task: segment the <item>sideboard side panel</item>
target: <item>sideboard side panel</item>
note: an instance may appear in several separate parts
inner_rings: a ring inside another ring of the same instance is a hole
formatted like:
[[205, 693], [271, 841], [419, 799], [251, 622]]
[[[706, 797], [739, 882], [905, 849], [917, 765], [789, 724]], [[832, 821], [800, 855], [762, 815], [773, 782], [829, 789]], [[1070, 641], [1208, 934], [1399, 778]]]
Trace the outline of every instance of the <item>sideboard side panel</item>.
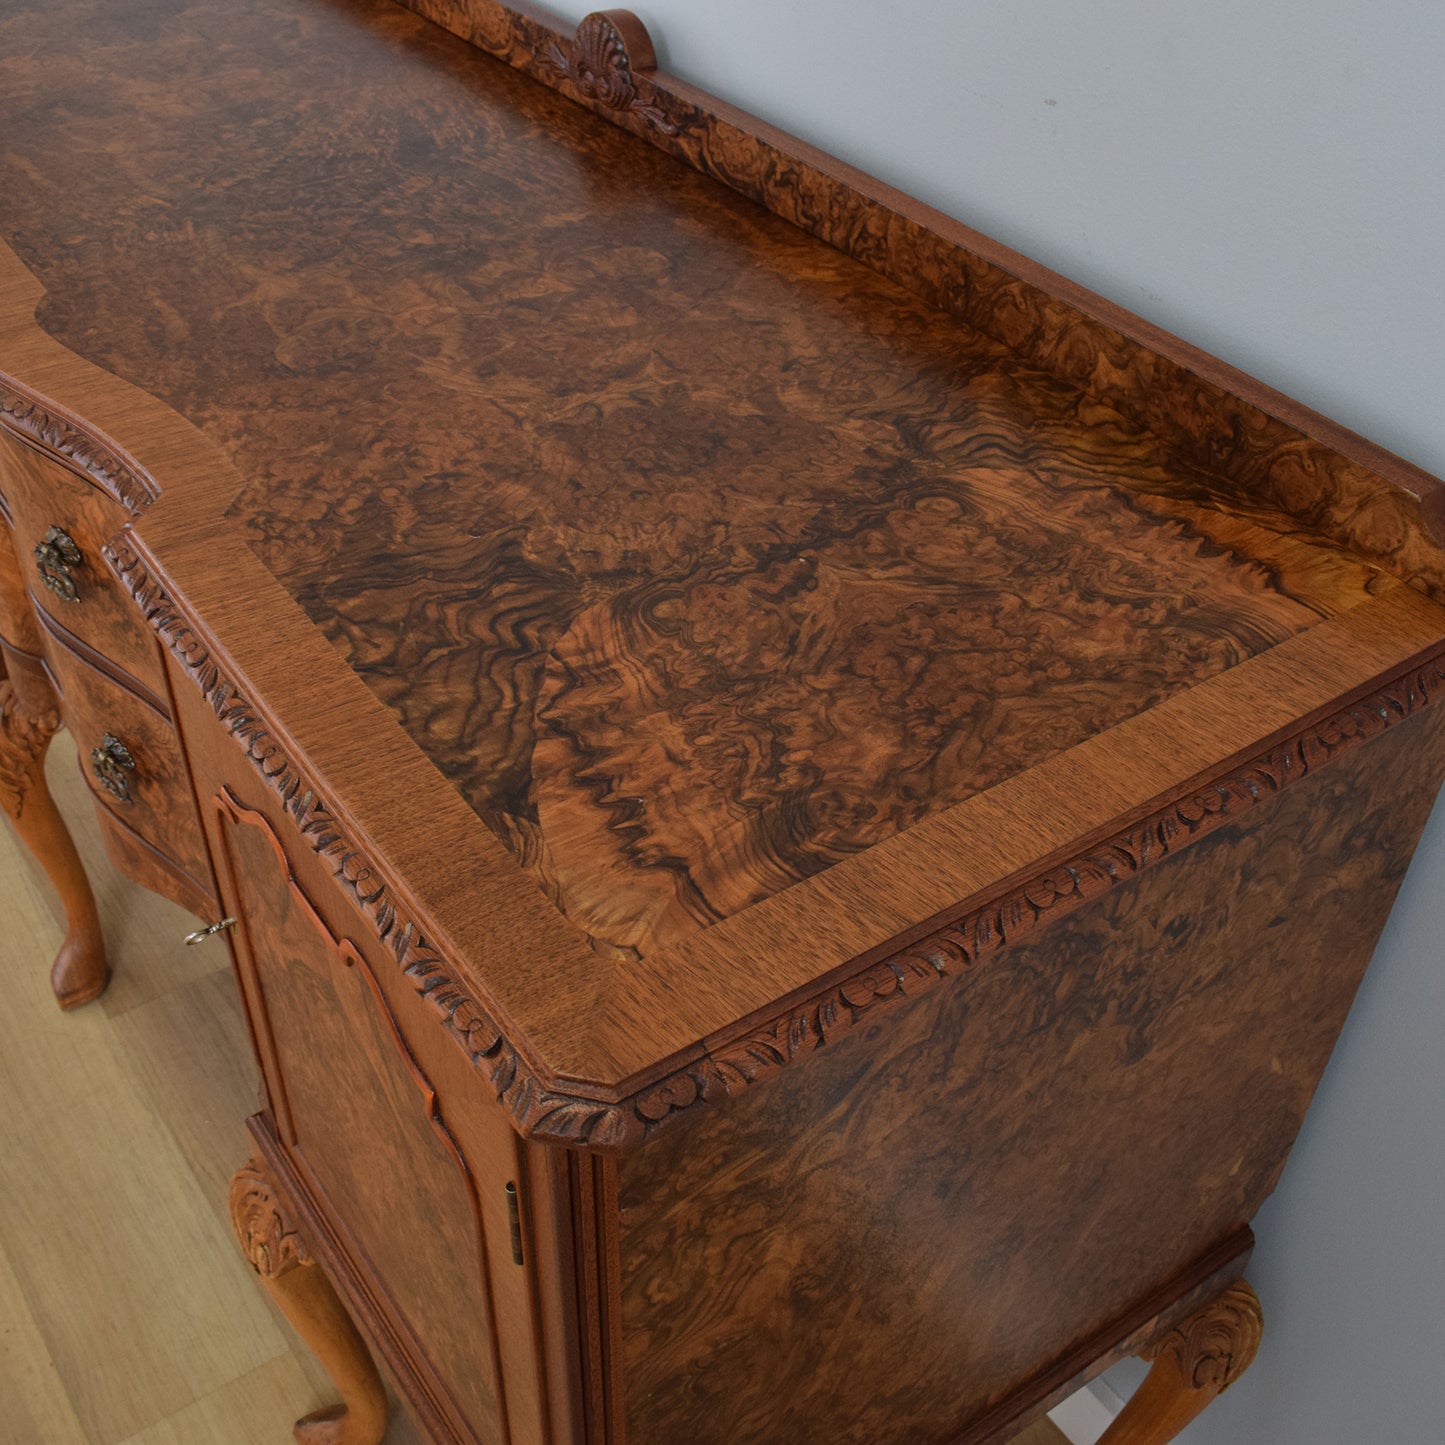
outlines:
[[854, 1029], [772, 1083], [747, 1092], [620, 1161], [620, 1248], [628, 1445], [866, 1439], [873, 1445], [929, 1445], [955, 1439], [1079, 1344], [1119, 1319], [1250, 1219], [1274, 1186], [1327, 1060], [1445, 771], [1445, 714], [1434, 708], [1335, 761], [1199, 844], [1098, 899], [974, 974], [920, 998], [886, 1030]]

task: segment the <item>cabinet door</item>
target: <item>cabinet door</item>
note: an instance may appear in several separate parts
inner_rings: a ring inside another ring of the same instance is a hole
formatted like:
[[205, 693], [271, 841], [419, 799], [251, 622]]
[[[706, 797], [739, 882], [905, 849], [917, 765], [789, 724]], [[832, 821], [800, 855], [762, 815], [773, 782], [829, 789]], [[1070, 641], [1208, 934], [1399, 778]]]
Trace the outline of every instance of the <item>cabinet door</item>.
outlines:
[[[535, 1381], [513, 1379], [514, 1409], [509, 1413], [499, 1328], [510, 1335], [511, 1355], [532, 1351], [533, 1326], [503, 1270], [522, 1272], [510, 1236], [510, 1208], [522, 1176], [513, 1137], [486, 1096], [458, 1097], [438, 1085], [422, 1055], [443, 1033], [433, 1018], [408, 1013], [417, 1000], [394, 990], [396, 963], [371, 941], [337, 936], [298, 880], [284, 840], [268, 819], [223, 788], [216, 799], [221, 883], [228, 911], [237, 916], [236, 942], [242, 980], [278, 1137], [364, 1288], [375, 1298], [418, 1381], [454, 1424], [458, 1439], [531, 1445]], [[501, 1122], [501, 1134], [476, 1126]]]

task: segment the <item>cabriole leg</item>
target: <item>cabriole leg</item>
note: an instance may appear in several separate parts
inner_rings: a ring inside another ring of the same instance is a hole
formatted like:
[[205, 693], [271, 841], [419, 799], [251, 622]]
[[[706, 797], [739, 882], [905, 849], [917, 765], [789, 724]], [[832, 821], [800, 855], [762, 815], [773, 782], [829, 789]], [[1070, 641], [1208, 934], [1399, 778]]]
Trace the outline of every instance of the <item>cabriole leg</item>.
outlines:
[[385, 1390], [368, 1350], [322, 1269], [315, 1263], [298, 1234], [283, 1219], [275, 1195], [259, 1164], [253, 1160], [235, 1172], [230, 1187], [231, 1220], [246, 1257], [285, 1316], [326, 1370], [342, 1397], [342, 1403], [307, 1416], [296, 1423], [295, 1438], [302, 1445], [379, 1445], [387, 1427], [388, 1405]]
[[1144, 1354], [1153, 1363], [1149, 1373], [1098, 1445], [1166, 1445], [1247, 1369], [1256, 1354], [1262, 1331], [1262, 1314], [1257, 1296], [1247, 1282], [1238, 1281], [1163, 1337]]
[[17, 833], [56, 888], [66, 916], [66, 937], [52, 968], [51, 983], [60, 1007], [70, 1009], [92, 1000], [104, 991], [110, 977], [96, 904], [73, 841], [53, 801], [44, 776], [44, 760], [51, 740], [61, 723], [54, 694], [39, 664], [9, 652], [0, 668], [0, 807], [14, 823]]

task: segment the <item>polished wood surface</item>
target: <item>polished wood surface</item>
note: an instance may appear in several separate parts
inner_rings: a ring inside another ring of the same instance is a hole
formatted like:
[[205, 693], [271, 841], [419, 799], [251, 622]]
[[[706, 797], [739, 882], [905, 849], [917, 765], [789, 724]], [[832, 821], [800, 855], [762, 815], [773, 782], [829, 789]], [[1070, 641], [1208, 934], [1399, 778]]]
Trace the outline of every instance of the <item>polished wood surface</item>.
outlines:
[[[1030, 1389], [1039, 1358], [1058, 1359], [1080, 1333], [1121, 1336], [1111, 1325], [1136, 1302], [1136, 1279], [1178, 1276], [1257, 1212], [1301, 1123], [1445, 770], [1445, 726], [1429, 712], [1121, 888], [1101, 894], [988, 968], [900, 1008], [884, 1041], [860, 1029], [832, 1038], [817, 1059], [619, 1162], [620, 1252], [629, 1439], [716, 1441], [856, 1434], [878, 1445], [944, 1439], [965, 1394], [987, 1404]], [[1041, 1237], [1019, 1248], [1022, 1206]], [[1329, 957], [1328, 969], [1302, 967], [1296, 960]]]
[[[96, 760], [111, 851], [139, 882], [186, 876], [226, 924], [264, 1096], [249, 1133], [308, 1297], [333, 1342], [345, 1308], [432, 1438], [450, 1445], [646, 1445], [798, 1439], [994, 1445], [1123, 1353], [1156, 1352], [1156, 1371], [1119, 1428], [1160, 1445], [1212, 1394], [1216, 1297], [1238, 1302], [1252, 1215], [1275, 1182], [1445, 769], [1445, 512], [1440, 485], [1140, 322], [659, 73], [643, 27], [624, 11], [589, 17], [573, 36], [492, 0], [142, 0], [0, 5], [0, 429], [0, 478], [25, 580], [7, 584], [19, 652]], [[66, 622], [105, 516], [117, 627]], [[336, 1362], [356, 1430], [374, 1435], [377, 1395], [349, 1345]]]
[[[118, 982], [98, 1013], [60, 1019], [34, 958], [53, 952], [62, 933], [42, 878], [27, 866], [13, 838], [0, 829], [0, 975], [5, 979], [3, 1025], [11, 1045], [0, 1059], [0, 1073], [10, 1105], [0, 1122], [0, 1143], [12, 1186], [33, 1175], [48, 1191], [103, 1229], [102, 1254], [46, 1249], [46, 1221], [18, 1209], [9, 1190], [0, 1209], [0, 1395], [6, 1409], [0, 1440], [17, 1445], [281, 1445], [296, 1414], [326, 1403], [331, 1386], [302, 1343], [260, 1307], [252, 1276], [226, 1238], [227, 1179], [244, 1141], [234, 1122], [255, 1104], [257, 1083], [239, 1003], [219, 942], [199, 952], [179, 942], [192, 921], [174, 905], [131, 889], [107, 864], [74, 751], [61, 741], [50, 760], [49, 783], [114, 927]], [[395, 1409], [386, 1445], [422, 1445], [423, 1437], [402, 1411]], [[1046, 1420], [1017, 1437], [1017, 1445], [1066, 1445]], [[101, 1350], [82, 1347], [101, 1321], [125, 1323]], [[63, 1081], [59, 1093], [25, 1088], [27, 1077]], [[156, 1220], [163, 1215], [172, 1248], [155, 1248]], [[149, 1301], [152, 1315], [142, 1325], [130, 1311], [135, 1300]], [[57, 1131], [51, 1112], [58, 1100], [70, 1124]], [[174, 1363], [174, 1370], [147, 1368], [154, 1361]]]
[[[143, 393], [77, 360], [43, 331], [37, 332], [29, 310], [38, 304], [47, 325], [94, 351], [102, 332], [108, 346], [138, 345], [135, 317], [151, 314], [140, 286], [155, 273], [141, 264], [148, 253], [146, 236], [124, 232], [133, 243], [127, 258], [117, 260], [115, 283], [128, 302], [123, 316], [110, 296], [92, 295], [95, 306], [79, 307], [85, 276], [59, 274], [67, 265], [62, 248], [31, 257], [52, 274], [46, 279], [75, 298], [71, 325], [61, 294], [42, 295], [23, 271], [7, 285], [12, 353], [49, 377], [51, 421], [37, 431], [63, 434], [58, 448], [94, 452], [98, 445], [109, 460], [102, 470], [127, 482], [116, 489], [148, 496], [165, 493], [155, 506], [144, 509], [144, 521], [136, 538], [121, 545], [117, 561], [150, 620], [185, 658], [192, 676], [246, 747], [266, 753], [257, 759], [280, 791], [309, 800], [310, 818], [302, 821], [310, 841], [333, 849], [334, 862], [354, 870], [363, 858], [370, 879], [386, 879], [385, 891], [364, 890], [374, 927], [388, 941], [398, 941], [400, 964], [427, 992], [435, 994], [441, 981], [455, 1003], [446, 1014], [472, 1056], [483, 1060], [527, 1129], [612, 1146], [648, 1133], [689, 1101], [733, 1091], [740, 1075], [730, 1045], [752, 1053], [750, 1023], [764, 1014], [774, 1032], [793, 1028], [793, 1013], [774, 1008], [779, 999], [807, 990], [816, 992], [821, 978], [865, 959], [853, 977], [860, 986], [868, 977], [868, 965], [904, 936], [957, 909], [961, 900], [998, 890], [1023, 869], [1038, 873], [1041, 860], [1062, 859], [1081, 833], [1098, 827], [1101, 807], [1122, 818], [1184, 791], [1224, 755], [1240, 751], [1266, 755], [1281, 729], [1391, 672], [1401, 669], [1435, 636], [1435, 613], [1414, 594], [1398, 600], [1388, 577], [1319, 536], [1312, 544], [1295, 535], [1286, 549], [1301, 548], [1337, 576], [1382, 592], [1304, 588], [1313, 625], [1277, 641], [1279, 633], [1260, 634], [1252, 645], [1225, 631], [1197, 656], [1202, 677], [1049, 758], [1053, 742], [1067, 738], [1049, 732], [1052, 707], [1076, 708], [1081, 699], [1056, 703], [1045, 682], [1055, 659], [1023, 650], [1014, 664], [992, 619], [968, 640], [997, 670], [991, 681], [1003, 686], [1017, 664], [1019, 687], [1037, 690], [1043, 709], [1039, 741], [1045, 759], [656, 952], [637, 963], [627, 952], [600, 954], [557, 915], [539, 914], [535, 881], [514, 867], [518, 857], [479, 821], [453, 788], [441, 786], [437, 758], [418, 746], [412, 734], [400, 734], [394, 712], [379, 703], [369, 668], [364, 679], [329, 646], [276, 574], [261, 565], [253, 551], [237, 546], [236, 533], [218, 519], [223, 500], [239, 494], [253, 505], [262, 492], [315, 498], [322, 511], [314, 525], [329, 536], [324, 555], [343, 570], [352, 551], [375, 564], [373, 584], [359, 593], [354, 585], [346, 590], [363, 598], [387, 592], [380, 538], [417, 537], [416, 586], [426, 587], [439, 557], [479, 539], [466, 540], [478, 525], [448, 524], [440, 553], [429, 530], [427, 505], [453, 491], [482, 500], [509, 447], [478, 455], [473, 443], [468, 454], [478, 464], [458, 475], [442, 474], [445, 485], [416, 481], [381, 499], [398, 509], [396, 528], [368, 510], [339, 512], [320, 500], [326, 496], [360, 496], [372, 463], [367, 457], [326, 455], [321, 471], [308, 472], [304, 485], [278, 489], [268, 482], [275, 468], [232, 443], [228, 432], [217, 447]], [[1068, 413], [1075, 418], [1073, 440], [1067, 444], [1088, 472], [1091, 449], [1153, 445], [1146, 434], [1089, 410], [1089, 402], [993, 344], [971, 349], [976, 334], [945, 319], [913, 308], [858, 269], [839, 298], [839, 268], [848, 264], [743, 206], [730, 194], [633, 145], [629, 151], [608, 150], [627, 140], [560, 105], [548, 94], [383, 6], [294, 8], [288, 24], [257, 35], [265, 9], [237, 9], [229, 22], [243, 27], [249, 46], [303, 70], [315, 61], [315, 52], [295, 43], [295, 36], [325, 26], [335, 52], [361, 68], [357, 77], [386, 75], [401, 104], [432, 76], [425, 103], [458, 118], [490, 116], [492, 145], [460, 159], [457, 184], [475, 184], [494, 170], [492, 153], [506, 142], [520, 107], [536, 124], [517, 141], [545, 179], [552, 171], [539, 160], [553, 130], [587, 154], [626, 156], [650, 187], [669, 199], [670, 209], [648, 203], [654, 248], [672, 235], [680, 266], [698, 252], [726, 260], [739, 235], [758, 237], [745, 257], [766, 260], [760, 281], [735, 258], [732, 273], [744, 295], [771, 284], [786, 266], [800, 267], [825, 281], [798, 294], [814, 297], [798, 326], [825, 327], [819, 338], [843, 347], [882, 353], [892, 369], [878, 374], [894, 383], [894, 423], [887, 423], [888, 411], [859, 418], [858, 398], [846, 388], [828, 394], [829, 416], [846, 441], [854, 423], [893, 428], [890, 454], [905, 463], [905, 474], [917, 458], [904, 455], [910, 448], [922, 455], [931, 443], [906, 421], [914, 391], [961, 407], [955, 423], [975, 414], [966, 404], [969, 385], [987, 391], [998, 386], [1015, 389], [1014, 396], [1039, 412], [1001, 412], [997, 425], [1008, 428], [1010, 416], [1038, 427], [1041, 438]], [[1027, 448], [1012, 461], [1021, 497], [1040, 486], [1071, 518], [1069, 536], [1055, 538], [1081, 566], [1082, 590], [1072, 602], [1050, 591], [1056, 579], [1037, 560], [1029, 574], [1047, 604], [1043, 609], [1002, 607], [1026, 631], [1037, 628], [1061, 649], [1056, 664], [1068, 670], [1069, 639], [1084, 610], [1111, 608], [1112, 589], [1133, 567], [1142, 583], [1163, 587], [1166, 579], [1147, 556], [1132, 557], [1123, 569], [1090, 569], [1090, 548], [1106, 543], [1112, 527], [1130, 530], [1144, 523], [1137, 510], [1160, 499], [1144, 496], [1129, 481], [1139, 472], [1122, 452], [1122, 486], [1117, 481], [1095, 490], [1074, 469], [1071, 481], [1044, 468], [1035, 474], [1029, 467]], [[689, 787], [692, 752], [676, 753], [674, 765], [653, 777], [650, 791], [616, 793], [613, 765], [647, 735], [640, 726], [618, 729], [615, 738], [595, 738], [606, 764], [582, 793], [606, 780], [599, 806], [571, 813], [580, 858], [597, 880], [609, 880], [600, 902], [611, 908], [614, 863], [627, 852], [642, 825], [632, 815], [641, 809], [652, 820], [675, 815], [673, 785]], [[1201, 567], [1236, 599], [1261, 565], [1271, 577], [1280, 572], [1258, 549], [1266, 535], [1309, 533], [1301, 517], [1273, 512], [1261, 499], [1236, 503], [1212, 492], [1195, 497], [1172, 523], [1184, 526]], [[345, 368], [318, 364], [276, 380], [268, 362], [256, 374], [286, 393], [258, 421], [254, 433], [247, 427], [245, 447], [266, 446], [274, 428], [295, 419], [288, 400], [316, 387], [332, 398], [322, 407], [320, 391], [307, 409], [308, 437], [331, 436], [344, 418], [380, 404], [381, 389], [354, 387], [343, 396]], [[806, 748], [776, 753], [760, 732], [741, 754], [743, 773], [752, 767], [748, 757], [777, 759], [786, 769], [821, 778], [811, 757], [862, 756], [858, 726], [822, 728]], [[148, 461], [167, 478], [164, 488], [137, 463], [124, 461], [134, 451], [55, 421], [54, 397], [73, 400], [102, 431], [147, 439]], [[478, 722], [494, 717], [496, 697], [478, 681], [482, 674], [469, 664], [450, 674], [451, 699], [441, 711]], [[240, 365], [243, 342], [220, 324], [175, 333], [175, 345], [160, 349], [148, 343], [136, 355], [175, 372], [183, 349], [205, 348], [212, 333], [227, 334], [226, 365]], [[945, 710], [972, 687], [961, 651], [950, 673], [940, 678], [913, 679], [921, 685], [915, 690], [901, 674], [893, 681], [905, 713], [909, 702], [942, 695]], [[749, 617], [772, 617], [801, 654], [808, 652], [814, 633], [807, 630], [807, 590], [791, 601], [786, 587], [774, 603], [781, 612], [755, 607]], [[459, 395], [447, 394], [444, 426], [436, 446], [457, 446], [456, 410], [488, 396], [513, 373], [470, 374]], [[118, 46], [139, 66], [149, 44], [126, 38], [127, 26], [153, 11], [127, 12], [131, 19], [112, 18], [96, 30], [93, 60], [97, 66]], [[355, 103], [324, 77], [317, 78], [314, 102], [343, 138], [355, 135]], [[863, 588], [906, 602], [920, 586], [927, 594], [929, 569], [921, 557], [907, 562], [898, 578], [864, 578]], [[993, 737], [976, 735], [966, 724], [937, 755], [962, 762], [964, 754], [994, 765]], [[1134, 683], [1119, 681], [1115, 665], [1098, 668], [1084, 693], [1117, 694], [1116, 702], [1133, 689], [1133, 707], [1146, 701]], [[157, 29], [156, 43], [184, 34], [204, 8], [163, 10], [173, 22]], [[641, 856], [644, 879], [681, 878], [673, 865], [684, 853]], [[748, 829], [759, 819], [777, 817], [770, 797], [760, 795], [726, 826]], [[653, 718], [692, 706], [686, 680], [678, 674], [678, 689], [659, 694]], [[50, 203], [70, 208], [78, 224], [92, 224], [74, 213], [75, 201], [43, 191], [31, 222], [43, 232]], [[276, 536], [265, 546], [302, 564], [312, 554], [299, 540]], [[578, 342], [578, 358], [594, 355], [571, 331], [567, 306], [557, 305], [548, 314], [547, 331], [556, 325]], [[355, 826], [344, 824], [325, 784], [325, 778], [348, 779], [345, 812]], [[36, 11], [22, 12], [27, 35], [42, 48], [49, 18]], [[574, 227], [606, 224], [611, 212], [588, 205], [586, 218], [565, 211], [569, 233]], [[512, 647], [482, 638], [483, 649], [496, 667], [511, 667]], [[78, 60], [56, 41], [55, 73], [76, 80]], [[1103, 510], [1096, 524], [1082, 525], [1071, 508], [1091, 496]], [[44, 67], [19, 67], [18, 85], [33, 87], [53, 83]], [[386, 426], [408, 426], [427, 409], [390, 406]], [[997, 518], [999, 493], [971, 479], [985, 500], [994, 497], [992, 514], [1002, 537], [1013, 535], [1007, 517]], [[1184, 482], [1184, 471], [1161, 452], [1159, 486]], [[219, 105], [227, 95], [228, 69], [219, 61], [215, 87], [200, 89], [197, 104], [214, 90]], [[203, 425], [220, 435], [194, 397], [169, 391]], [[1280, 596], [1278, 581], [1264, 583], [1267, 612], [1299, 602]], [[408, 637], [424, 637], [428, 610], [407, 609]], [[703, 233], [676, 238], [683, 199]], [[863, 682], [867, 695], [881, 700], [892, 664]], [[1168, 526], [1150, 535], [1167, 556], [1179, 557]], [[262, 251], [277, 245], [291, 262], [291, 248], [306, 242], [268, 234]], [[944, 370], [935, 334], [962, 351], [951, 353], [959, 364]], [[655, 304], [667, 303], [672, 283], [643, 286], [645, 275], [631, 283], [657, 295]], [[828, 693], [805, 685], [799, 696], [826, 712]], [[530, 413], [505, 424], [529, 437], [539, 423]], [[860, 334], [852, 308], [877, 321], [878, 336]], [[1005, 767], [1018, 742], [1004, 730], [997, 750]], [[267, 710], [275, 697], [295, 697], [283, 721]], [[860, 731], [870, 748], [875, 741], [887, 753], [887, 737], [875, 738], [873, 718]], [[424, 908], [404, 878], [427, 877]], [[398, 345], [407, 340], [404, 307], [400, 321], [388, 314]], [[554, 508], [538, 512], [537, 525], [568, 520]], [[450, 313], [434, 320], [437, 337], [452, 335]], [[1120, 750], [1131, 754], [1133, 766], [1122, 775], [1114, 764]], [[705, 474], [710, 463], [708, 446], [699, 443], [696, 465]], [[151, 154], [142, 131], [134, 148], [138, 163]], [[1401, 623], [1413, 634], [1410, 647], [1385, 655], [1404, 636]], [[1047, 531], [1053, 526], [1052, 513], [1031, 514], [1033, 522]], [[535, 367], [517, 365], [526, 385], [535, 390]], [[825, 641], [824, 654], [841, 655], [842, 636]], [[787, 817], [807, 824], [812, 807], [793, 808]], [[415, 366], [408, 372], [408, 388], [428, 385]], [[974, 373], [965, 362], [971, 355], [977, 362], [990, 358], [987, 372]], [[777, 322], [777, 306], [759, 316], [760, 329]], [[186, 373], [197, 387], [209, 373], [189, 365]], [[441, 952], [421, 945], [445, 937], [453, 945]], [[616, 181], [631, 196], [638, 190], [618, 169]], [[479, 263], [470, 251], [460, 264], [469, 276]], [[480, 573], [471, 581], [472, 595], [489, 590]], [[461, 316], [471, 315], [472, 301], [454, 297]], [[376, 363], [365, 358], [346, 363], [364, 373]], [[989, 463], [964, 470], [990, 480]], [[884, 817], [892, 803], [867, 825], [893, 827]], [[423, 246], [407, 264], [430, 264]], [[766, 691], [777, 682], [758, 673], [756, 685]], [[1129, 660], [1105, 650], [1100, 658], [1110, 664]], [[195, 304], [204, 305], [208, 287], [195, 288]], [[247, 151], [249, 131], [235, 139], [241, 154]], [[209, 405], [219, 405], [229, 393], [217, 389]], [[697, 804], [705, 814], [717, 803], [710, 797]], [[136, 68], [116, 76], [122, 90]], [[1261, 649], [1222, 666], [1243, 649]], [[703, 1068], [688, 1068], [704, 1048]], [[215, 645], [217, 633], [226, 638], [224, 655]], [[827, 371], [826, 354], [810, 369]], [[934, 363], [919, 376], [920, 356]], [[100, 182], [76, 176], [81, 189]], [[773, 358], [780, 365], [788, 363], [788, 350]], [[16, 404], [32, 414], [34, 399]], [[532, 185], [516, 203], [525, 209]], [[413, 164], [429, 167], [429, 151]], [[545, 476], [533, 481], [545, 497]], [[156, 565], [154, 551], [164, 553], [164, 566]], [[505, 225], [488, 209], [489, 224]], [[528, 339], [528, 346], [545, 346], [545, 339]], [[644, 487], [637, 506], [653, 495]], [[378, 226], [392, 213], [377, 211]], [[1058, 627], [1048, 619], [1061, 608]], [[1008, 471], [1007, 455], [995, 473]], [[893, 624], [886, 617], [879, 624], [885, 632]], [[169, 157], [184, 171], [185, 158]], [[787, 368], [788, 386], [798, 364]], [[80, 131], [93, 122], [78, 117]], [[1050, 405], [1064, 406], [1065, 413], [1051, 412]], [[548, 135], [536, 132], [544, 118]], [[151, 157], [155, 165], [170, 152]]]
[[[1388, 579], [1259, 515], [1221, 505], [1158, 438], [845, 257], [427, 27], [384, 0], [343, 8], [264, 0], [210, 7], [166, 0], [86, 19], [36, 10], [6, 27], [30, 58], [15, 82], [10, 174], [35, 172], [58, 98], [85, 83], [133, 113], [121, 167], [48, 169], [7, 212], [8, 238], [46, 288], [45, 327], [53, 336], [168, 402], [227, 448], [252, 479], [230, 509], [248, 543], [567, 917], [601, 950], [648, 954], [757, 903], [1357, 602]], [[142, 100], [158, 66], [188, 91], [192, 137], [180, 148], [170, 114]], [[66, 135], [76, 156], [102, 146], [107, 117], [67, 112]], [[268, 219], [238, 268], [227, 250], [260, 206]], [[233, 61], [191, 41], [224, 24]], [[379, 129], [370, 97], [384, 85], [392, 118]], [[87, 234], [83, 263], [57, 237]], [[264, 100], [268, 126], [236, 125]]]
[[[104, 561], [103, 546], [129, 519], [131, 510], [37, 448], [0, 429], [0, 485], [12, 526], [20, 580], [43, 630], [68, 641], [72, 648], [100, 661], [129, 686], [158, 705], [165, 684], [157, 645]], [[62, 596], [47, 586], [36, 553], [52, 528], [59, 528], [74, 545], [79, 559], [66, 569], [69, 591]]]
[[573, 35], [560, 36], [530, 5], [515, 9], [492, 0], [402, 0], [407, 6], [779, 215], [795, 227], [862, 262], [1156, 433], [1187, 468], [1202, 467], [1231, 498], [1278, 507], [1439, 595], [1444, 584], [1445, 490], [1437, 478], [1036, 262], [677, 78], [655, 70], [655, 50], [645, 30], [629, 11], [607, 11], [588, 16]]
[[100, 995], [110, 978], [99, 918], [71, 839], [47, 796], [41, 766], [50, 740], [62, 718], [86, 756], [97, 809], [112, 813], [103, 828], [112, 858], [133, 879], [196, 912], [210, 908], [213, 891], [188, 771], [172, 724], [161, 651], [103, 556], [105, 542], [129, 517], [141, 498], [95, 485], [95, 478], [48, 453], [42, 433], [19, 439], [0, 426], [0, 677], [8, 677], [0, 739], [0, 800], [63, 898], [72, 924], [52, 972], [53, 989], [62, 1008], [74, 1008]]

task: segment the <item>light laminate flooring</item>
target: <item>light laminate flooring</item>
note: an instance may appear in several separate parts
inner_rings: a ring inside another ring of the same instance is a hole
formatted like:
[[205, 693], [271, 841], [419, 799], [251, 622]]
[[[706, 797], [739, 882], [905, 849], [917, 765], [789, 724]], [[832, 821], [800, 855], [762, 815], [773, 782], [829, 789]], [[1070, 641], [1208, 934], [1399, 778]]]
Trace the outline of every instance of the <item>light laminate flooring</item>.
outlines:
[[[294, 1418], [336, 1398], [323, 1373], [271, 1305], [234, 1244], [227, 1213], [228, 1177], [250, 1153], [241, 1121], [257, 1107], [257, 1079], [224, 944], [187, 948], [180, 941], [196, 925], [190, 915], [120, 878], [105, 855], [69, 738], [63, 733], [52, 748], [47, 773], [96, 889], [116, 977], [101, 1001], [62, 1015], [48, 988], [48, 970], [61, 936], [48, 885], [5, 825], [0, 832], [0, 1445], [287, 1445]], [[1047, 1419], [1031, 1427], [1013, 1445], [1068, 1445]], [[425, 1445], [415, 1427], [398, 1410], [385, 1445]]]
[[[273, 1308], [234, 1243], [226, 1207], [229, 1176], [250, 1153], [242, 1122], [257, 1107], [258, 1085], [225, 946], [183, 947], [192, 916], [120, 878], [106, 858], [68, 734], [51, 748], [48, 775], [95, 886], [116, 978], [102, 1000], [62, 1015], [48, 989], [48, 970], [61, 936], [49, 887], [6, 825], [0, 825], [0, 1445], [288, 1445], [293, 1419], [336, 1398], [323, 1373]], [[386, 1445], [423, 1445], [419, 1433], [398, 1414]]]

